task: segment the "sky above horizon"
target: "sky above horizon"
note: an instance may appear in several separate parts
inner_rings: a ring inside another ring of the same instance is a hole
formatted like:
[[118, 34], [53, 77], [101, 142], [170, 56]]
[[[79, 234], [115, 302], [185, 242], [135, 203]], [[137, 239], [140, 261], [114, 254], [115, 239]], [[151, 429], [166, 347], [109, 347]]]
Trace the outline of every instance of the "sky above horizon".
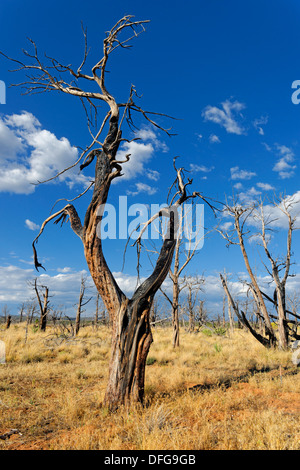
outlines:
[[[130, 50], [117, 50], [109, 64], [107, 86], [118, 102], [126, 101], [132, 83], [141, 97], [138, 102], [144, 109], [167, 114], [177, 119], [157, 119], [166, 127], [172, 126], [174, 136], [170, 137], [137, 117], [139, 129], [136, 134], [127, 128], [126, 138], [140, 137], [139, 141], [122, 144], [119, 151], [120, 160], [130, 152], [132, 159], [123, 167], [125, 175], [112, 185], [108, 202], [119, 210], [119, 196], [127, 197], [127, 207], [141, 203], [147, 208], [153, 204], [164, 204], [174, 176], [172, 161], [176, 155], [193, 179], [193, 189], [214, 200], [224, 201], [235, 193], [245, 205], [260, 196], [268, 207], [275, 193], [300, 199], [299, 176], [299, 136], [300, 106], [292, 102], [293, 83], [300, 78], [300, 64], [298, 60], [300, 5], [296, 0], [262, 0], [243, 1], [233, 0], [140, 2], [115, 0], [113, 6], [101, 1], [52, 1], [50, 5], [31, 0], [14, 2], [2, 0], [0, 6], [0, 50], [10, 57], [23, 60], [22, 49], [30, 51], [29, 38], [35, 40], [42, 58], [44, 53], [76, 68], [82, 60], [84, 48], [81, 23], [87, 28], [90, 51], [87, 69], [101, 57], [104, 34], [124, 15], [131, 14], [138, 20], [150, 20], [145, 32], [133, 41]], [[72, 199], [86, 188], [93, 175], [91, 166], [80, 174], [77, 167], [55, 181], [41, 185], [33, 184], [49, 178], [76, 161], [80, 148], [86, 147], [90, 142], [84, 111], [78, 98], [57, 93], [22, 95], [22, 89], [8, 86], [25, 80], [24, 72], [9, 72], [17, 67], [0, 55], [0, 80], [6, 84], [6, 100], [0, 104], [0, 208], [1, 217], [0, 280], [0, 312], [5, 303], [14, 314], [22, 302], [34, 297], [28, 282], [38, 276], [43, 284], [49, 284], [53, 305], [72, 314], [79, 292], [81, 275], [88, 272], [81, 242], [66, 223], [63, 227], [49, 224], [38, 243], [39, 256], [47, 271], [38, 273], [34, 270], [31, 244], [56, 201], [61, 198]], [[220, 312], [223, 294], [218, 276], [224, 269], [233, 275], [235, 293], [239, 290], [237, 279], [245, 276], [245, 268], [239, 248], [235, 246], [228, 248], [220, 235], [212, 230], [217, 223], [209, 207], [205, 206], [205, 242], [184, 274], [206, 276], [206, 284], [203, 296], [212, 315]], [[136, 284], [136, 256], [134, 247], [128, 250], [123, 271], [123, 256], [126, 239], [104, 241], [104, 251], [109, 265], [125, 293], [131, 293]], [[295, 231], [293, 243], [293, 277], [289, 281], [289, 293], [300, 288], [299, 252], [300, 246], [299, 233]], [[274, 253], [285, 255], [286, 224], [283, 217], [277, 213], [278, 220], [272, 242]], [[261, 262], [261, 253], [254, 238], [247, 242], [247, 249], [261, 282], [267, 282], [267, 273]], [[82, 218], [92, 192], [88, 191], [86, 195], [74, 203]], [[144, 254], [141, 277], [149, 275], [151, 268]], [[230, 220], [224, 218], [223, 226], [230, 228]], [[55, 206], [58, 210], [64, 206], [62, 200]], [[171, 284], [167, 279], [166, 289], [171, 292]]]

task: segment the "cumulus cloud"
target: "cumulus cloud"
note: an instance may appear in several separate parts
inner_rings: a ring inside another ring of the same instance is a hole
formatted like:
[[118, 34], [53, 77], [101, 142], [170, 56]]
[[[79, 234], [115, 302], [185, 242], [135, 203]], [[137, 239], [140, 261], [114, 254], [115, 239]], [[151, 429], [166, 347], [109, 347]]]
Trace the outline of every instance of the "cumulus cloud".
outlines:
[[264, 191], [270, 191], [275, 190], [274, 186], [271, 185], [267, 183], [259, 182], [255, 185]]
[[128, 190], [127, 191], [127, 195], [135, 196], [141, 193], [145, 193], [149, 195], [153, 195], [153, 194], [157, 193], [157, 188], [151, 186], [147, 184], [138, 182], [140, 183], [136, 183], [135, 186], [136, 189], [132, 191]]
[[[11, 314], [17, 314], [19, 305], [25, 302], [31, 302], [36, 299], [31, 284], [36, 277], [39, 284], [48, 286], [49, 290], [51, 305], [55, 308], [60, 308], [69, 315], [74, 316], [76, 312], [76, 304], [79, 296], [81, 280], [82, 276], [86, 277], [87, 296], [91, 296], [96, 297], [96, 290], [92, 279], [89, 273], [85, 270], [75, 270], [69, 267], [58, 268], [56, 273], [51, 274], [47, 273], [43, 273], [37, 276], [35, 269], [31, 267], [27, 269], [14, 265], [0, 266], [0, 303], [8, 304], [11, 308]], [[137, 276], [118, 272], [114, 272], [113, 274], [123, 292], [129, 296], [133, 293], [137, 285]], [[93, 301], [86, 306], [86, 314], [94, 314]], [[145, 278], [141, 278], [141, 283]]]
[[229, 133], [238, 135], [245, 134], [245, 130], [239, 121], [243, 117], [241, 111], [245, 108], [244, 104], [237, 101], [226, 100], [225, 102], [221, 103], [221, 108], [214, 106], [209, 105], [203, 110], [202, 115], [205, 121], [210, 121], [214, 123], [218, 124], [222, 127]]
[[284, 145], [275, 144], [275, 147], [277, 151], [278, 156], [280, 157], [273, 168], [273, 171], [277, 172], [282, 180], [283, 179], [291, 178], [295, 174], [295, 170], [297, 167], [293, 163], [295, 159], [295, 155], [292, 149]]
[[167, 152], [168, 148], [164, 142], [160, 140], [152, 129], [147, 128], [143, 128], [135, 133], [135, 137], [141, 140], [137, 141], [124, 142], [120, 148], [117, 155], [117, 160], [125, 160], [126, 156], [130, 155], [129, 161], [123, 165], [122, 171], [123, 175], [121, 179], [116, 179], [115, 182], [122, 180], [127, 180], [132, 179], [137, 176], [143, 174], [149, 179], [157, 181], [159, 177], [159, 173], [146, 167], [157, 152]]
[[240, 179], [241, 180], [249, 180], [253, 177], [256, 176], [256, 173], [251, 171], [241, 169], [237, 166], [230, 168], [231, 175], [231, 179], [234, 180]]
[[[35, 184], [39, 181], [46, 180], [54, 176], [65, 168], [73, 164], [78, 159], [78, 150], [72, 146], [67, 138], [63, 137], [59, 138], [48, 130], [44, 129], [36, 117], [28, 112], [24, 111], [21, 113], [0, 117], [0, 161], [2, 170], [0, 176], [0, 192], [7, 192], [19, 194], [29, 194], [35, 191]], [[79, 175], [77, 170], [73, 169], [58, 177], [58, 181], [65, 182], [70, 186], [77, 184], [86, 184], [87, 181], [84, 175]]]

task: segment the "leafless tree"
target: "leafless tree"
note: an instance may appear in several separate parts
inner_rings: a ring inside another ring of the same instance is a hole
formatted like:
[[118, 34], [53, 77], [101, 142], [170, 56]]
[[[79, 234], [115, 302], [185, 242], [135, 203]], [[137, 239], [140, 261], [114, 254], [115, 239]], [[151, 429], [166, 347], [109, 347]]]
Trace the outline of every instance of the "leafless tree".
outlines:
[[10, 311], [6, 303], [2, 308], [2, 314], [4, 318], [4, 320], [5, 324], [7, 320], [7, 316], [9, 315], [9, 311]]
[[230, 231], [225, 231], [217, 229], [226, 241], [228, 245], [238, 245], [241, 250], [246, 268], [250, 278], [253, 289], [257, 298], [257, 301], [262, 315], [264, 319], [266, 329], [266, 333], [269, 338], [269, 344], [275, 346], [277, 341], [276, 337], [263, 296], [258, 283], [257, 278], [251, 266], [245, 243], [245, 239], [249, 232], [246, 228], [246, 224], [250, 216], [252, 216], [256, 206], [252, 205], [247, 207], [244, 207], [234, 201], [232, 205], [226, 205], [226, 213], [234, 219], [234, 229]]
[[19, 320], [20, 323], [22, 323], [23, 319], [23, 315], [25, 311], [26, 305], [26, 304], [27, 303], [23, 302], [20, 307]]
[[[162, 114], [146, 111], [136, 104], [137, 93], [133, 85], [130, 89], [127, 102], [118, 102], [108, 89], [107, 82], [107, 67], [110, 56], [117, 50], [131, 48], [130, 41], [144, 31], [144, 25], [149, 21], [137, 21], [131, 16], [124, 16], [106, 34], [103, 44], [103, 55], [96, 62], [89, 73], [83, 72], [87, 67], [88, 48], [86, 31], [84, 31], [85, 48], [83, 58], [78, 68], [60, 63], [57, 59], [46, 56], [45, 60], [41, 59], [36, 45], [32, 40], [33, 53], [24, 51], [27, 63], [21, 60], [9, 59], [18, 65], [18, 70], [26, 73], [28, 78], [22, 84], [27, 93], [55, 91], [79, 98], [87, 111], [89, 106], [96, 119], [91, 126], [90, 114], [87, 112], [87, 124], [92, 140], [82, 152], [76, 162], [51, 179], [59, 176], [69, 169], [80, 164], [80, 171], [95, 162], [95, 172], [94, 179], [86, 190], [44, 221], [40, 231], [33, 243], [34, 261], [37, 269], [42, 268], [36, 252], [36, 243], [50, 221], [63, 223], [69, 218], [71, 227], [82, 242], [88, 267], [97, 289], [111, 318], [112, 326], [112, 341], [108, 383], [104, 402], [107, 407], [114, 409], [125, 402], [143, 400], [144, 390], [145, 364], [152, 339], [149, 314], [154, 296], [169, 272], [176, 243], [177, 223], [177, 209], [188, 199], [194, 197], [203, 197], [198, 193], [188, 194], [188, 187], [192, 181], [185, 181], [183, 168], [175, 168], [174, 196], [168, 208], [160, 212], [147, 222], [147, 227], [156, 217], [168, 217], [168, 234], [164, 239], [156, 264], [152, 273], [136, 290], [130, 299], [121, 290], [108, 266], [103, 251], [100, 237], [102, 217], [112, 181], [122, 175], [122, 165], [129, 161], [130, 155], [126, 156], [125, 161], [118, 160], [117, 152], [121, 143], [125, 140], [122, 136], [122, 125], [127, 122], [131, 129], [135, 129], [134, 114], [143, 116], [147, 122], [170, 135], [170, 131], [153, 120]], [[93, 193], [82, 223], [77, 211], [71, 202], [87, 193], [89, 188], [93, 188]], [[99, 103], [106, 105], [108, 109], [99, 126]], [[141, 237], [136, 242], [137, 247], [141, 247]]]
[[100, 297], [99, 293], [97, 293], [96, 298], [96, 306], [95, 313], [94, 326], [96, 330], [98, 326], [99, 316], [99, 311]]
[[79, 332], [80, 328], [81, 316], [83, 312], [83, 307], [89, 303], [92, 297], [91, 296], [88, 300], [84, 300], [85, 293], [86, 289], [86, 281], [87, 281], [86, 277], [82, 276], [81, 280], [80, 293], [78, 302], [77, 307], [76, 317], [75, 324], [75, 336], [77, 336]]
[[[232, 303], [230, 297], [228, 296], [228, 292], [225, 288], [225, 297], [227, 297], [227, 308], [229, 324], [229, 328], [231, 333], [233, 333], [234, 329], [234, 322], [232, 308]], [[227, 285], [228, 280], [228, 276], [224, 270], [224, 279]], [[223, 320], [225, 316], [225, 304], [224, 302], [223, 311], [224, 309], [223, 316]], [[224, 288], [224, 283], [223, 286]], [[224, 324], [224, 319], [223, 322]]]
[[179, 347], [180, 343], [179, 309], [179, 299], [181, 291], [187, 287], [190, 283], [182, 275], [185, 269], [197, 253], [200, 246], [203, 242], [203, 238], [200, 234], [202, 230], [204, 221], [202, 219], [194, 234], [192, 221], [195, 214], [194, 206], [192, 203], [188, 208], [186, 205], [184, 212], [182, 209], [179, 216], [179, 223], [178, 236], [176, 242], [174, 254], [174, 262], [169, 271], [169, 276], [172, 282], [173, 288], [172, 298], [161, 287], [161, 291], [171, 306], [172, 310], [172, 320], [173, 334], [172, 343], [174, 348]]
[[33, 323], [32, 322], [32, 320], [37, 308], [36, 304], [33, 300], [33, 302], [27, 302], [26, 307], [26, 320], [25, 333], [25, 337], [24, 341], [26, 344], [28, 336], [28, 332], [29, 324]]
[[205, 282], [205, 278], [198, 276], [184, 276], [183, 284], [187, 291], [187, 301], [186, 299], [188, 317], [189, 321], [188, 326], [188, 331], [193, 332], [195, 328], [196, 314], [196, 302], [199, 302], [200, 309], [199, 310], [199, 319], [201, 318], [203, 320], [203, 305], [203, 301], [198, 299], [199, 293], [202, 289]]
[[[286, 314], [287, 313], [286, 304], [286, 284], [290, 274], [292, 250], [292, 236], [295, 229], [296, 217], [290, 214], [295, 204], [294, 198], [285, 198], [281, 197], [270, 206], [272, 209], [268, 215], [265, 212], [264, 202], [254, 203], [247, 207], [244, 207], [239, 204], [229, 205], [226, 206], [227, 214], [231, 215], [234, 219], [234, 229], [231, 233], [218, 230], [229, 244], [235, 244], [240, 246], [243, 257], [251, 282], [247, 284], [255, 302], [257, 307], [257, 314], [264, 321], [265, 333], [269, 337], [269, 341], [263, 342], [272, 346], [277, 346], [277, 338], [272, 323], [272, 319], [277, 319], [278, 329], [278, 346], [282, 349], [288, 349], [289, 333], [290, 329]], [[255, 235], [258, 245], [262, 246], [264, 251], [271, 266], [270, 270], [264, 262], [264, 264], [271, 280], [275, 285], [275, 290], [274, 299], [270, 299], [261, 289], [250, 263], [245, 243], [245, 239], [252, 232], [245, 227], [250, 217], [252, 225], [260, 225], [260, 230]], [[276, 257], [272, 254], [269, 245], [270, 240], [269, 233], [274, 231], [274, 225], [276, 218], [274, 220], [274, 209], [284, 214], [286, 218], [288, 227], [287, 240], [287, 250], [284, 258]], [[268, 311], [266, 303], [267, 300], [272, 302], [277, 311], [277, 317], [272, 316]], [[224, 289], [226, 284], [228, 293], [228, 285], [224, 278], [222, 282]], [[279, 275], [283, 270], [283, 276]], [[244, 319], [244, 311], [241, 319]]]
[[7, 315], [6, 324], [6, 329], [9, 329], [11, 324], [12, 318], [13, 317], [9, 314]]
[[[34, 281], [34, 288], [38, 303], [38, 304], [40, 311], [40, 318], [39, 327], [41, 331], [46, 331], [47, 322], [47, 318], [49, 307], [49, 289], [47, 286], [43, 286], [43, 285], [38, 286], [37, 281], [37, 277]], [[42, 294], [43, 298], [42, 302], [40, 291], [42, 288], [43, 290]]]

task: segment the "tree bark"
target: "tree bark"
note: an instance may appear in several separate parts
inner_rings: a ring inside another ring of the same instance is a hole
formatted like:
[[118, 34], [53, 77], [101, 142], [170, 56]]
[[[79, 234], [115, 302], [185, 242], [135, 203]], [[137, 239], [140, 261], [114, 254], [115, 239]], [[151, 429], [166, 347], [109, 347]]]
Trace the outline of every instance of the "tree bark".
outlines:
[[155, 268], [151, 276], [139, 286], [131, 299], [124, 297], [113, 318], [113, 329], [112, 336], [111, 355], [109, 369], [109, 378], [104, 403], [109, 409], [114, 410], [120, 405], [127, 404], [131, 401], [143, 402], [144, 396], [145, 369], [147, 356], [153, 339], [150, 324], [150, 313], [154, 296], [167, 275], [171, 264], [175, 245], [175, 240], [165, 240]]

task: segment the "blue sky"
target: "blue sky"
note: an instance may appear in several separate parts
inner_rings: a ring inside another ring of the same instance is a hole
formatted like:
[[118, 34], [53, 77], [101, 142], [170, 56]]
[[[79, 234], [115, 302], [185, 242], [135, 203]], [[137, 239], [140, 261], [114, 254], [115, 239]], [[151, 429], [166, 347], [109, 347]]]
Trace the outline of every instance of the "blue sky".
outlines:
[[[212, 198], [222, 201], [234, 191], [240, 193], [244, 201], [283, 192], [289, 195], [299, 192], [299, 135], [300, 107], [292, 103], [292, 82], [300, 78], [298, 54], [300, 43], [300, 5], [296, 0], [206, 1], [115, 1], [113, 5], [102, 1], [52, 1], [50, 6], [35, 0], [19, 1], [2, 0], [0, 6], [0, 50], [15, 58], [22, 58], [22, 50], [30, 47], [26, 38], [30, 37], [37, 43], [39, 51], [76, 66], [81, 62], [83, 50], [81, 22], [87, 27], [91, 63], [100, 57], [104, 33], [124, 14], [133, 14], [138, 19], [150, 19], [146, 31], [135, 40], [131, 50], [118, 50], [109, 66], [108, 86], [120, 102], [126, 99], [132, 82], [142, 97], [139, 104], [144, 108], [174, 116], [176, 121], [164, 121], [177, 135], [171, 138], [141, 122], [143, 139], [138, 148], [122, 146], [120, 153], [132, 152], [136, 155], [126, 169], [124, 178], [112, 187], [109, 203], [117, 204], [119, 195], [128, 195], [128, 205], [135, 203], [151, 204], [164, 202], [173, 177], [172, 158], [180, 154], [182, 165], [193, 172], [193, 188]], [[86, 147], [90, 140], [81, 104], [75, 97], [47, 94], [22, 96], [20, 88], [7, 86], [23, 81], [24, 75], [8, 71], [13, 65], [0, 56], [0, 79], [7, 85], [6, 104], [0, 104], [0, 211], [1, 217], [0, 280], [0, 307], [8, 303], [13, 313], [21, 302], [31, 298], [26, 282], [36, 276], [32, 263], [31, 243], [56, 200], [60, 198], [71, 198], [80, 193], [92, 173], [90, 169], [80, 176], [76, 171], [61, 181], [36, 187], [31, 184], [38, 177], [47, 177], [76, 158], [76, 146]], [[40, 256], [47, 270], [43, 275], [56, 295], [52, 300], [71, 309], [77, 298], [81, 271], [87, 270], [81, 243], [66, 224], [63, 228], [49, 225], [38, 245]], [[212, 311], [220, 300], [223, 291], [216, 287], [218, 273], [224, 269], [235, 274], [245, 271], [238, 247], [227, 248], [217, 233], [207, 235], [204, 246], [187, 269], [190, 274], [205, 274], [208, 278], [206, 295]], [[134, 286], [136, 260], [127, 254], [125, 268], [121, 274], [124, 241], [108, 241], [105, 245], [108, 263], [125, 290]], [[261, 275], [265, 276], [255, 242], [247, 245], [251, 258]], [[279, 225], [273, 244], [278, 253], [283, 252], [284, 224]], [[299, 235], [295, 231], [293, 271], [298, 274]], [[208, 232], [215, 224], [213, 214], [205, 207], [205, 225]], [[82, 217], [90, 194], [75, 203]], [[149, 267], [145, 258], [143, 275], [147, 275]]]

